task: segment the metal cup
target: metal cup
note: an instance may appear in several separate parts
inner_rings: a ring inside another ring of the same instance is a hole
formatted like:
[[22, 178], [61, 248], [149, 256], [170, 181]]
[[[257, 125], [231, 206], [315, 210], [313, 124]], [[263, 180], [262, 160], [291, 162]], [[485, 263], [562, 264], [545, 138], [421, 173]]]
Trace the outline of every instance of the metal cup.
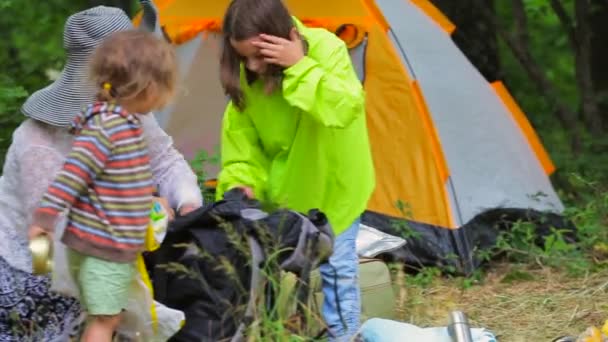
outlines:
[[30, 251], [32, 255], [32, 259], [33, 273], [37, 275], [41, 275], [46, 274], [52, 272], [52, 254], [53, 252], [52, 247], [52, 243], [48, 235], [40, 235], [30, 241], [29, 246]]
[[449, 318], [448, 332], [453, 342], [473, 342], [470, 328], [466, 314], [460, 311], [451, 311]]

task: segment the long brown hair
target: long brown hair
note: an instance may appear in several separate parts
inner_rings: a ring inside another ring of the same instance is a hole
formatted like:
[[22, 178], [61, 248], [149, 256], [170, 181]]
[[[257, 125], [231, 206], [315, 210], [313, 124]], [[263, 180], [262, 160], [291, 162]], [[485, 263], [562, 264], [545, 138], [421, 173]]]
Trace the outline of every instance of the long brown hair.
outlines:
[[[223, 22], [223, 49], [220, 64], [220, 74], [221, 82], [225, 92], [239, 110], [243, 110], [245, 106], [244, 95], [240, 85], [240, 72], [241, 58], [232, 46], [230, 40], [241, 41], [254, 37], [262, 33], [288, 39], [291, 31], [294, 27], [293, 19], [281, 0], [232, 0], [226, 12]], [[264, 77], [266, 93], [271, 93], [281, 85], [283, 70], [280, 66], [269, 65]], [[245, 75], [249, 84], [255, 81], [258, 76], [245, 68]]]

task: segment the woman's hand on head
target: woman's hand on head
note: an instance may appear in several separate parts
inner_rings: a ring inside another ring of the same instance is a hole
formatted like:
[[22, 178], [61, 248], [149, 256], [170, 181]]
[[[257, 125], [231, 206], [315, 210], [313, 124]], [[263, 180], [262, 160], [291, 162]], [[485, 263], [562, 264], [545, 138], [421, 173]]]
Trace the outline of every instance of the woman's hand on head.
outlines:
[[297, 64], [304, 56], [304, 48], [302, 40], [296, 29], [293, 28], [288, 39], [266, 34], [261, 34], [260, 37], [261, 41], [252, 42], [254, 45], [260, 49], [260, 54], [263, 56], [266, 63], [278, 65], [287, 68]]

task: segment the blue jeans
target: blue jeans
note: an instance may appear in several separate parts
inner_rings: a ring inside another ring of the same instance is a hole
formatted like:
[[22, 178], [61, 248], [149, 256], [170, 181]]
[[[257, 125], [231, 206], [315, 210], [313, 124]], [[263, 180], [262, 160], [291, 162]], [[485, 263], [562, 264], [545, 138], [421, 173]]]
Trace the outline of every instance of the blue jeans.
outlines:
[[356, 250], [356, 239], [359, 231], [360, 221], [358, 218], [349, 228], [337, 236], [334, 245], [334, 252], [327, 263], [320, 265], [320, 269], [324, 299], [322, 315], [330, 331], [329, 341], [346, 341], [356, 334], [360, 325], [361, 303], [359, 284], [358, 263], [358, 256]]

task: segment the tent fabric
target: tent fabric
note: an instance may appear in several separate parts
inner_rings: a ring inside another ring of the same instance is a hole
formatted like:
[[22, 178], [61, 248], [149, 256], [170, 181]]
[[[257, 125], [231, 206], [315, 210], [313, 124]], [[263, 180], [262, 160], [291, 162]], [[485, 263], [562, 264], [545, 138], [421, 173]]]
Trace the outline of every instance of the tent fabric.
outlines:
[[[376, 173], [376, 189], [369, 202], [367, 214], [383, 216], [386, 221], [374, 220], [382, 231], [396, 220], [407, 220], [420, 226], [443, 229], [442, 239], [470, 263], [471, 236], [473, 228], [461, 229], [485, 212], [493, 210], [535, 210], [539, 212], [561, 213], [563, 206], [548, 178], [555, 167], [525, 115], [501, 82], [488, 83], [451, 39], [456, 26], [427, 0], [284, 0], [291, 12], [307, 26], [323, 27], [335, 33], [345, 41], [351, 50], [351, 58], [366, 92], [367, 123]], [[192, 0], [156, 0], [160, 25], [168, 38], [175, 43], [181, 66], [180, 91], [172, 106], [156, 114], [163, 127], [174, 137], [176, 147], [191, 159], [200, 148], [213, 153], [220, 141], [221, 119], [227, 100], [219, 82], [219, 62], [221, 21], [229, 0], [204, 1]], [[210, 179], [219, 171], [216, 165], [206, 168]]]
[[[180, 64], [180, 77], [181, 81], [177, 93], [177, 98], [170, 107], [157, 115], [164, 128], [169, 132], [176, 141], [177, 148], [189, 158], [193, 158], [199, 150], [203, 149], [213, 154], [220, 139], [220, 130], [223, 112], [227, 103], [227, 99], [223, 92], [219, 79], [219, 66], [220, 40], [218, 34], [210, 34], [204, 38], [200, 33], [197, 38], [178, 46], [177, 51]], [[216, 174], [218, 168], [212, 168], [207, 170], [211, 176]], [[171, 113], [179, 113], [179, 117], [171, 115]]]
[[[450, 209], [445, 200], [444, 184], [434, 151], [433, 140], [428, 138], [428, 129], [425, 125], [425, 112], [421, 111], [421, 104], [416, 98], [412, 83], [405, 68], [399, 63], [395, 52], [380, 26], [375, 26], [370, 28], [368, 41], [365, 84], [369, 134], [376, 171], [376, 189], [368, 205], [369, 210], [395, 217], [411, 216], [410, 219], [433, 224], [444, 227], [452, 227], [450, 220]], [[406, 213], [402, 213], [397, 204], [400, 199], [409, 206]]]
[[367, 41], [367, 36], [365, 36], [358, 45], [357, 45], [350, 50], [351, 59], [355, 70], [359, 80], [363, 83], [365, 83], [366, 65]]
[[[473, 218], [481, 211], [496, 207], [530, 207], [540, 210], [559, 210], [563, 208], [547, 176], [527, 140], [513, 120], [509, 111], [493, 89], [452, 40], [436, 23], [410, 1], [394, 0], [377, 0], [378, 4], [395, 34], [399, 45], [406, 48], [404, 53], [429, 107], [450, 172], [450, 186], [454, 187], [453, 193], [455, 205], [452, 209], [459, 227]], [[543, 198], [533, 197], [538, 192], [544, 193]]]
[[411, 2], [418, 7], [430, 18], [446, 32], [447, 34], [452, 35], [455, 30], [456, 30], [456, 26], [438, 9], [428, 0], [412, 0]]
[[531, 124], [524, 113], [515, 100], [511, 95], [503, 83], [499, 81], [495, 81], [491, 85], [506, 106], [510, 111], [513, 117], [526, 137], [530, 146], [541, 164], [547, 175], [551, 175], [556, 169], [556, 168]]
[[[172, 41], [181, 44], [195, 37], [201, 32], [221, 32], [221, 21], [224, 13], [229, 3], [227, 0], [208, 1], [174, 0], [159, 0], [157, 6], [160, 14], [159, 18], [161, 26], [165, 27], [165, 30]], [[370, 25], [374, 20], [372, 15], [363, 1], [339, 0], [328, 1], [322, 0], [287, 0], [285, 5], [294, 13], [308, 26], [326, 27], [335, 32], [338, 27], [345, 23], [352, 24], [364, 28]], [[139, 23], [139, 16], [134, 22]]]

